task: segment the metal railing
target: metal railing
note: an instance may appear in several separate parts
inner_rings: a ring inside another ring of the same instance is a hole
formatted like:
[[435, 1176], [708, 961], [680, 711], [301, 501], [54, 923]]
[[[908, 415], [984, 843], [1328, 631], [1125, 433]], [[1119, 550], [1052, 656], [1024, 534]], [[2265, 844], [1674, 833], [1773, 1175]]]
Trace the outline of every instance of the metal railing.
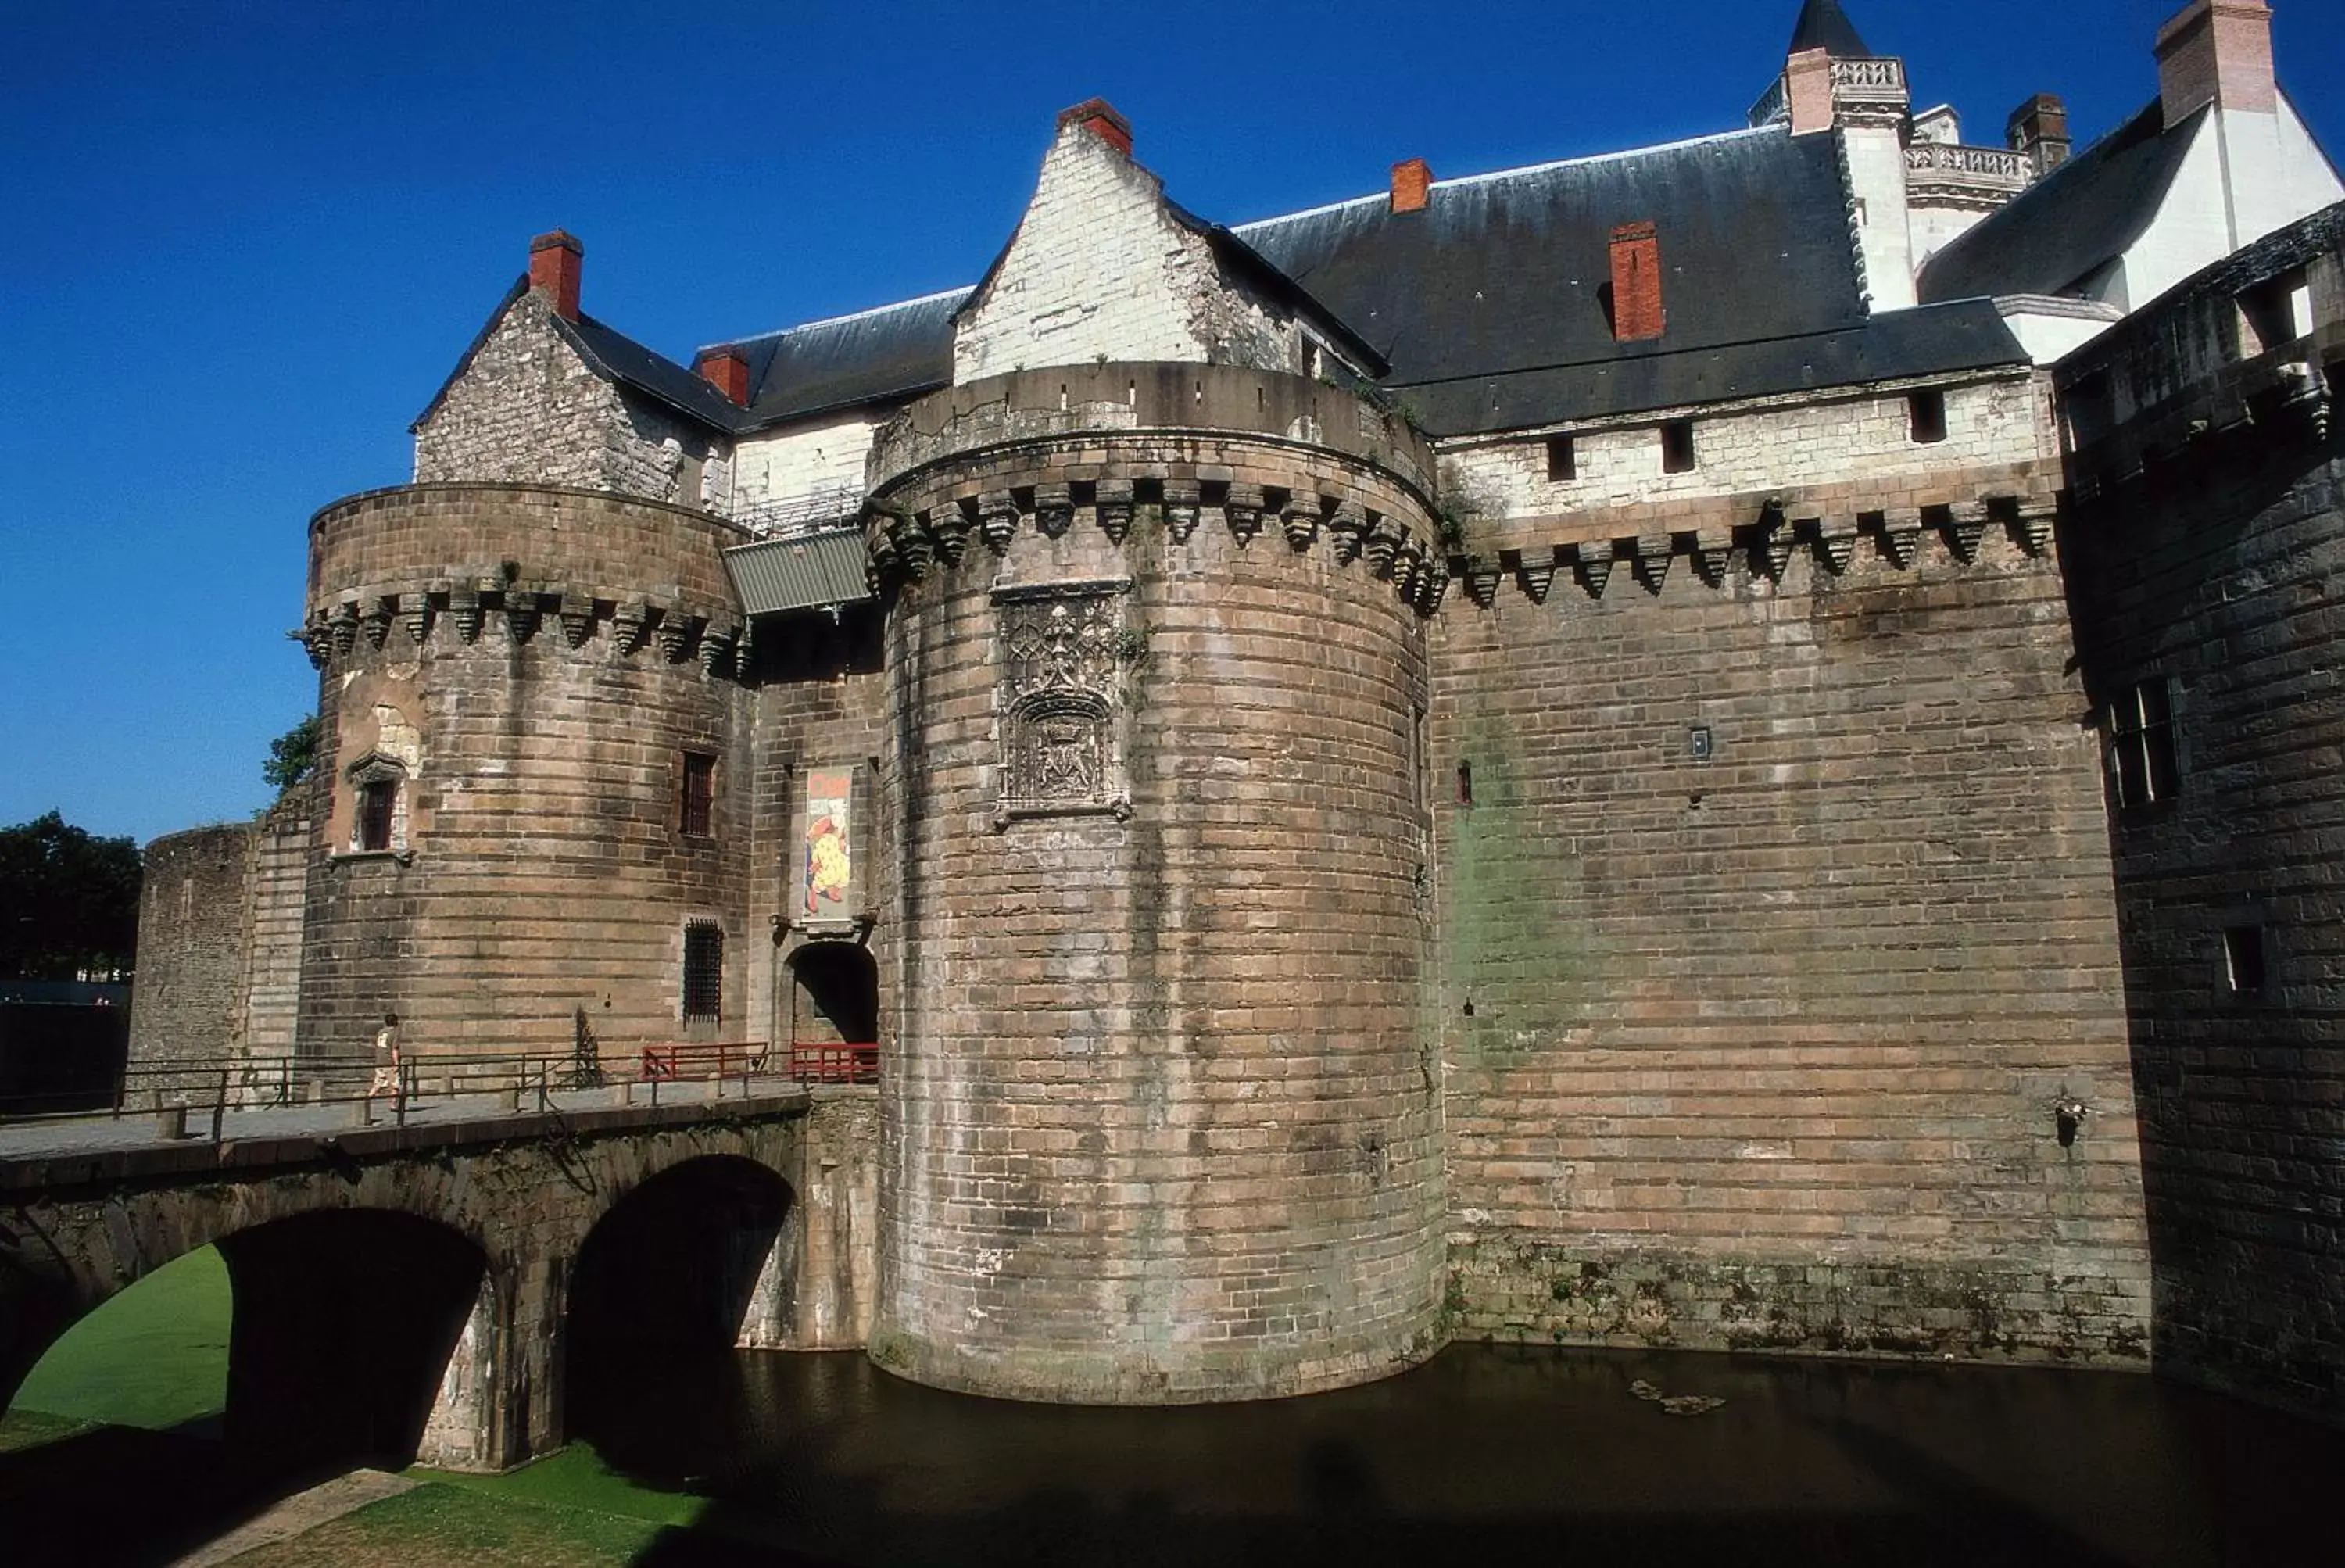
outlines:
[[801, 1084], [876, 1084], [879, 1078], [878, 1048], [876, 1043], [849, 1043], [840, 1044], [794, 1042], [790, 1049], [789, 1077]]
[[[0, 1125], [110, 1120], [151, 1115], [165, 1137], [185, 1137], [208, 1122], [215, 1142], [228, 1116], [245, 1112], [339, 1105], [369, 1107], [367, 1118], [405, 1125], [411, 1112], [446, 1107], [461, 1100], [492, 1099], [504, 1114], [555, 1109], [553, 1095], [606, 1090], [623, 1103], [634, 1102], [637, 1080], [605, 1068], [591, 1036], [583, 1036], [569, 1053], [409, 1057], [391, 1074], [363, 1054], [246, 1056], [134, 1063], [123, 1069], [109, 1095], [81, 1090], [13, 1093], [0, 1115]], [[659, 1105], [661, 1085], [682, 1079], [713, 1083], [720, 1097], [728, 1083], [738, 1080], [746, 1095], [755, 1079], [783, 1076], [769, 1070], [765, 1042], [715, 1044], [676, 1043], [645, 1048], [640, 1082], [650, 1089], [649, 1104]]]

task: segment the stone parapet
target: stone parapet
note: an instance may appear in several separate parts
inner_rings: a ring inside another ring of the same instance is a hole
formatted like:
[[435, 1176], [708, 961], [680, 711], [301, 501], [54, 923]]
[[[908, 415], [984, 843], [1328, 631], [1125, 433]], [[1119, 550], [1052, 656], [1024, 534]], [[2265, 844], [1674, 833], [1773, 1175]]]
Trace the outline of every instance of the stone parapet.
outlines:
[[920, 467], [981, 457], [991, 448], [1090, 433], [1140, 437], [1222, 433], [1264, 437], [1341, 454], [1393, 473], [1429, 504], [1436, 471], [1430, 442], [1373, 394], [1300, 376], [1235, 366], [1182, 363], [1106, 363], [1012, 372], [949, 388], [920, 400], [878, 433], [868, 474], [874, 493], [888, 491]]

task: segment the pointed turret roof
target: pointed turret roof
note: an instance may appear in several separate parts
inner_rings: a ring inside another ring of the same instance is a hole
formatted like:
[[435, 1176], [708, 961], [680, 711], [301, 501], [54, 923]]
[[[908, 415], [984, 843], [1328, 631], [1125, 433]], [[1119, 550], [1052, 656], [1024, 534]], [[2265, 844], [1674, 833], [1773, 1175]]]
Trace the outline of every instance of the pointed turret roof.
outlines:
[[1845, 59], [1869, 59], [1874, 57], [1837, 0], [1804, 0], [1788, 51], [1793, 55], [1823, 47], [1832, 57]]

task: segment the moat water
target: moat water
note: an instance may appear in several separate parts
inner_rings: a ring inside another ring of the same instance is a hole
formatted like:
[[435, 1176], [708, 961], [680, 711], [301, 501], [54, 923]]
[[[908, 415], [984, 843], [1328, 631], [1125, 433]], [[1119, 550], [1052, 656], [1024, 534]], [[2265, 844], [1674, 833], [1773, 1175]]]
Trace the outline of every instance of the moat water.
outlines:
[[[462, 1483], [516, 1509], [545, 1505], [669, 1522], [634, 1560], [637, 1564], [1264, 1565], [1290, 1568], [1538, 1563], [2178, 1565], [2333, 1561], [2334, 1492], [2345, 1471], [2345, 1432], [2139, 1375], [1458, 1345], [1409, 1375], [1333, 1395], [1237, 1406], [1132, 1410], [1035, 1406], [947, 1394], [895, 1380], [857, 1355], [741, 1354], [676, 1366], [629, 1368], [618, 1386], [576, 1390], [574, 1449], [515, 1475]], [[310, 1479], [252, 1472], [200, 1422], [165, 1433], [107, 1426], [0, 1458], [0, 1563], [168, 1563]], [[1702, 1414], [1670, 1415], [1655, 1395], [1723, 1400]]]
[[[1411, 1374], [1351, 1391], [1264, 1404], [1150, 1410], [1041, 1407], [951, 1395], [896, 1380], [857, 1356], [749, 1356], [644, 1380], [589, 1420], [584, 1433], [614, 1471], [706, 1499], [695, 1529], [648, 1560], [686, 1562], [726, 1539], [786, 1547], [797, 1560], [872, 1564], [1398, 1564], [1530, 1563], [2208, 1564], [2285, 1562], [2321, 1537], [2345, 1461], [2345, 1433], [2138, 1375], [1459, 1346]], [[1670, 1415], [1652, 1394], [1723, 1400], [1707, 1414]]]

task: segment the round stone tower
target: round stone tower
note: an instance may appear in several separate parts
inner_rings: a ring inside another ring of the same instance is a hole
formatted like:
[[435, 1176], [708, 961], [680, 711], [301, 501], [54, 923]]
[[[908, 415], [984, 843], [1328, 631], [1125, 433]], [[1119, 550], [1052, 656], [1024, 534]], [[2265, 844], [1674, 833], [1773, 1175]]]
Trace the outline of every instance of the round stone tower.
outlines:
[[882, 432], [873, 455], [869, 549], [892, 603], [893, 785], [901, 850], [882, 1076], [881, 1286], [873, 1357], [917, 1380], [988, 1394], [1072, 1401], [1179, 1402], [1293, 1394], [1369, 1380], [1421, 1360], [1440, 1340], [1443, 1189], [1430, 1059], [1418, 1030], [1427, 819], [1419, 736], [1427, 680], [1423, 625], [1448, 585], [1430, 513], [1432, 458], [1421, 437], [1372, 402], [1307, 377], [1227, 365], [1112, 362], [986, 377], [930, 395]]
[[[587, 490], [486, 483], [407, 485], [336, 502], [311, 520], [306, 644], [320, 673], [321, 732], [300, 993], [300, 1054], [334, 1060], [363, 1052], [385, 1011], [397, 1011], [411, 1054], [429, 1058], [567, 1052], [580, 1009], [614, 1067], [628, 1046], [694, 1033], [739, 1040], [747, 1030], [748, 753], [743, 623], [719, 552], [746, 536], [707, 513]], [[706, 821], [685, 820], [685, 769], [706, 769]], [[681, 995], [696, 961], [703, 1013]]]

